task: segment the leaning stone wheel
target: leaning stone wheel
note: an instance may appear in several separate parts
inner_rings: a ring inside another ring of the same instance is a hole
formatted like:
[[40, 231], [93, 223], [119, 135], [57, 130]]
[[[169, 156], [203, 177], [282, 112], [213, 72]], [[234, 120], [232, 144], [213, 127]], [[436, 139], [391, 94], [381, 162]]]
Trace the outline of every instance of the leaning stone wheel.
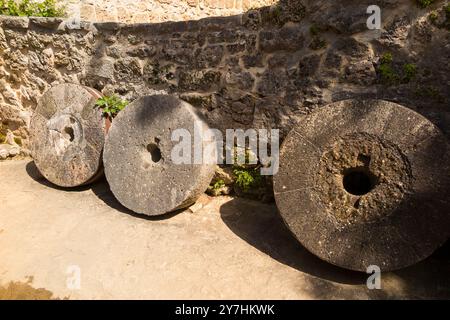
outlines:
[[[198, 161], [194, 163], [194, 138], [198, 132], [206, 130], [207, 126], [196, 113], [194, 108], [186, 102], [172, 96], [158, 95], [143, 97], [133, 102], [115, 118], [105, 144], [104, 158], [105, 174], [113, 193], [122, 205], [137, 213], [152, 216], [160, 215], [184, 208], [194, 203], [197, 199], [207, 188], [213, 176], [215, 167], [210, 160], [209, 154], [206, 162]], [[188, 145], [183, 152], [176, 147], [179, 146], [178, 137], [172, 141], [172, 135], [177, 129], [184, 133], [189, 140], [180, 139], [180, 142]], [[172, 157], [174, 150], [179, 150], [174, 154], [183, 156], [184, 152], [188, 157], [183, 161]], [[200, 148], [206, 140], [201, 139]], [[202, 129], [197, 131], [194, 127]]]
[[75, 84], [61, 84], [46, 91], [40, 99], [31, 120], [30, 130], [31, 134], [31, 153], [37, 167], [43, 176], [53, 184], [63, 187], [73, 187], [87, 184], [92, 182], [102, 174], [102, 153], [105, 137], [106, 121], [102, 116], [102, 112], [95, 108], [96, 100], [101, 97], [100, 93], [93, 89]]
[[362, 101], [348, 100], [335, 103], [320, 109], [305, 117], [289, 134], [283, 144], [280, 159], [280, 170], [274, 181], [275, 197], [280, 212], [288, 227], [299, 241], [310, 251], [324, 260], [341, 267], [365, 272], [370, 265], [375, 265], [386, 271], [407, 267], [424, 259], [430, 255], [448, 239], [450, 222], [450, 175], [450, 149], [446, 139], [436, 126], [420, 115], [395, 103], [376, 100]]

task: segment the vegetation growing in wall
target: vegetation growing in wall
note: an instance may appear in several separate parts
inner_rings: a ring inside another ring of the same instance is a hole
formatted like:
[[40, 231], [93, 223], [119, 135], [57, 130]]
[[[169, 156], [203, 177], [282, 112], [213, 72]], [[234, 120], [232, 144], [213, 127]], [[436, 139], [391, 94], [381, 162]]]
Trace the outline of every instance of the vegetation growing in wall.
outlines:
[[426, 8], [431, 5], [434, 1], [435, 0], [416, 0], [417, 5], [422, 8]]
[[403, 82], [409, 83], [407, 82], [409, 82], [415, 78], [417, 74], [417, 66], [414, 64], [409, 63], [404, 65], [403, 66]]
[[0, 14], [4, 15], [15, 16], [23, 16], [46, 17], [60, 17], [65, 16], [65, 8], [57, 3], [57, 0], [45, 0], [41, 1], [33, 0], [0, 0]]
[[386, 53], [381, 57], [380, 62], [380, 64], [378, 68], [378, 71], [380, 75], [382, 83], [389, 85], [391, 84], [395, 84], [399, 80], [398, 76], [394, 70], [392, 65], [393, 61], [393, 57], [391, 53]]
[[432, 11], [428, 16], [429, 21], [435, 26], [439, 28], [445, 28], [450, 31], [450, 2], [440, 9], [436, 11]]
[[128, 101], [122, 99], [116, 95], [112, 95], [110, 96], [105, 96], [97, 100], [96, 104], [96, 108], [98, 108], [102, 110], [104, 116], [109, 118], [112, 119], [117, 116], [117, 114], [125, 108], [129, 103]]
[[394, 56], [390, 53], [386, 53], [380, 58], [380, 62], [377, 71], [380, 77], [381, 83], [387, 85], [397, 85], [401, 83], [408, 83], [415, 79], [417, 75], [418, 70], [416, 64], [408, 63], [402, 64], [401, 71], [400, 68], [394, 65]]
[[439, 89], [430, 86], [426, 86], [420, 85], [422, 86], [418, 86], [415, 90], [415, 95], [422, 98], [426, 98], [441, 103], [445, 102], [445, 98], [441, 93]]

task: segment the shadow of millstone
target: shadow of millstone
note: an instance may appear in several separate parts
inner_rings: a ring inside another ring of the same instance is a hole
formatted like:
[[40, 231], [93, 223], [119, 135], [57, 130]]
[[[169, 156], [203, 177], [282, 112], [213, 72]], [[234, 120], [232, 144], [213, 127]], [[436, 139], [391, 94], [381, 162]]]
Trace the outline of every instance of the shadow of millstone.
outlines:
[[40, 173], [35, 164], [34, 161], [30, 161], [26, 166], [26, 171], [29, 176], [35, 181], [46, 187], [62, 191], [69, 192], [78, 192], [85, 191], [90, 189], [90, 185], [86, 185], [77, 187], [66, 188], [58, 186], [50, 182]]
[[94, 194], [109, 207], [122, 213], [138, 218], [153, 221], [157, 221], [169, 219], [184, 211], [184, 209], [175, 211], [161, 216], [153, 217], [147, 216], [133, 212], [122, 205], [114, 196], [105, 177], [102, 177], [94, 183], [83, 186], [71, 188], [64, 188], [53, 184], [44, 178], [32, 160], [26, 166], [26, 172], [33, 180], [46, 187], [65, 192], [83, 192], [91, 189]]
[[233, 232], [248, 243], [274, 259], [282, 263], [314, 277], [306, 278], [306, 289], [312, 298], [323, 299], [450, 299], [450, 241], [432, 256], [418, 264], [402, 270], [382, 274], [382, 290], [367, 290], [366, 283], [369, 275], [362, 273], [343, 269], [324, 262], [309, 252], [293, 237], [277, 212], [275, 205], [266, 205], [256, 202], [237, 198], [223, 205], [220, 209], [222, 219]]
[[186, 210], [186, 209], [177, 210], [160, 216], [147, 216], [142, 214], [136, 213], [123, 206], [115, 197], [111, 190], [109, 185], [105, 177], [103, 177], [98, 181], [92, 185], [92, 190], [94, 194], [108, 206], [113, 209], [118, 211], [129, 215], [133, 217], [150, 221], [160, 221], [170, 219]]
[[358, 272], [346, 270], [327, 263], [319, 259], [304, 248], [293, 236], [282, 220], [277, 210], [275, 205], [265, 205], [255, 201], [237, 198], [225, 204], [220, 208], [221, 217], [227, 226], [237, 235], [251, 245], [276, 260], [295, 269], [313, 276], [339, 283], [346, 284], [364, 284], [367, 278], [366, 274]]

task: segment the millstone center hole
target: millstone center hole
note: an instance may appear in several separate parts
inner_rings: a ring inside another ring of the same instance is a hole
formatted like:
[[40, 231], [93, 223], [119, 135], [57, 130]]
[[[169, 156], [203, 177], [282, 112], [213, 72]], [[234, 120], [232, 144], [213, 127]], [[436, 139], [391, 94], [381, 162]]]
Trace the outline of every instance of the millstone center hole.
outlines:
[[151, 159], [154, 163], [158, 163], [161, 159], [162, 158], [161, 151], [157, 145], [153, 143], [151, 143], [147, 145], [147, 151], [150, 153]]
[[74, 132], [73, 128], [69, 127], [65, 127], [64, 129], [64, 133], [67, 134], [70, 142], [73, 142], [75, 138]]
[[375, 186], [375, 180], [373, 176], [367, 168], [356, 168], [348, 170], [344, 173], [343, 181], [343, 185], [345, 190], [349, 193], [353, 195], [361, 196], [369, 193]]

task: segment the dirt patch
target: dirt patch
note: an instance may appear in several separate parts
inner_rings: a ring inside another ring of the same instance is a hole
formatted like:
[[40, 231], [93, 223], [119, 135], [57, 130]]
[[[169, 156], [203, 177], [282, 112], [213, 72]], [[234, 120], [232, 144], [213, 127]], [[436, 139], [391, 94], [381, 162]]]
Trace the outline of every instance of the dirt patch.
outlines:
[[22, 282], [18, 281], [10, 282], [5, 286], [0, 286], [0, 300], [60, 300], [60, 298], [54, 297], [52, 292], [46, 289], [42, 288], [37, 289], [31, 286], [33, 281], [33, 277], [28, 277], [26, 282]]

